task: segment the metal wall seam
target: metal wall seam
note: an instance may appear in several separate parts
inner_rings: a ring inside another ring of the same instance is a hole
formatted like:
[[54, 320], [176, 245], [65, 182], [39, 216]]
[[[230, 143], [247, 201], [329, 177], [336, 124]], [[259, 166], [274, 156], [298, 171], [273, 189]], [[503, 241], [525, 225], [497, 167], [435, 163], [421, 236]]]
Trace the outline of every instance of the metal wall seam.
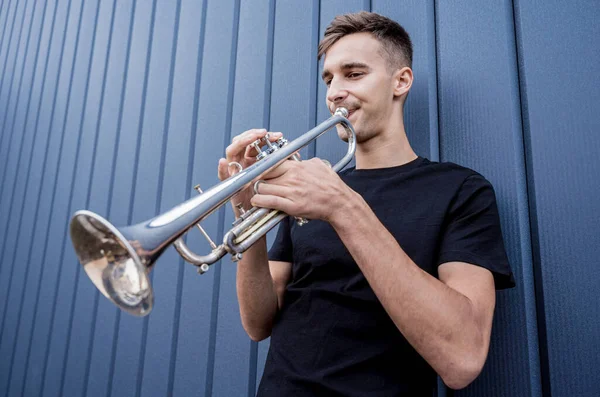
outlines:
[[[108, 66], [112, 47], [116, 7], [116, 0], [113, 0], [110, 21], [109, 34], [104, 65], [100, 102], [98, 116], [96, 122], [95, 129], [96, 143], [100, 135], [100, 128], [103, 117], [106, 92]], [[93, 307], [91, 317], [90, 331], [85, 361], [85, 368], [82, 383], [82, 396], [87, 395], [90, 377], [90, 373], [98, 313], [98, 302], [101, 295], [95, 290]], [[92, 196], [92, 185], [94, 178], [95, 168], [95, 155], [98, 150], [94, 150], [94, 160], [92, 160], [92, 173], [90, 177], [88, 188], [88, 195], [85, 208], [89, 207]], [[106, 209], [104, 211], [108, 216], [110, 209], [111, 194], [113, 189], [113, 182], [108, 185]], [[64, 363], [62, 378], [59, 395], [63, 395], [67, 368], [67, 363]], [[113, 158], [110, 170], [111, 176], [110, 180], [113, 181], [115, 173], [116, 152], [112, 152]], [[73, 315], [70, 320], [70, 331], [75, 325]], [[115, 137], [115, 148], [119, 140]], [[75, 301], [72, 306], [74, 313], [75, 307]], [[67, 349], [70, 349], [71, 345], [69, 344]], [[76, 265], [81, 272], [80, 266]], [[69, 356], [67, 351], [65, 357]], [[97, 148], [97, 143], [93, 146]], [[79, 280], [78, 276], [75, 280]], [[73, 298], [75, 300], [77, 295]]]
[[[180, 304], [181, 300], [183, 280], [184, 275], [183, 270], [183, 264], [184, 262], [182, 258], [178, 258], [177, 262], [177, 280], [175, 292], [175, 300], [173, 320], [173, 328], [171, 337], [170, 356], [166, 389], [167, 395], [172, 395], [174, 382], [175, 362], [177, 355], [177, 342], [179, 331], [181, 308]], [[173, 105], [172, 101], [175, 70], [175, 64], [177, 57], [178, 42], [181, 11], [181, 0], [178, 0], [176, 8], [176, 19], [174, 24], [169, 83], [167, 103], [167, 112], [165, 117], [164, 130], [165, 131], [164, 144], [165, 149], [167, 148], [168, 131], [170, 133], [170, 124]], [[161, 170], [164, 169], [166, 150], [163, 153], [163, 159], [161, 159]], [[185, 195], [186, 200], [189, 196], [189, 188]], [[161, 181], [164, 181], [164, 175], [161, 175]], [[159, 187], [158, 192], [164, 189]]]
[[[7, 223], [3, 234], [0, 234], [0, 240], [2, 240], [0, 251], [0, 259], [2, 258], [5, 241], [7, 237], [10, 211], [2, 211], [2, 204], [11, 195], [10, 203], [8, 208], [12, 208], [12, 199], [15, 185], [17, 180], [16, 176], [18, 173], [18, 166], [15, 168], [10, 167], [10, 160], [16, 155], [18, 165], [20, 162], [20, 155], [24, 134], [21, 134], [21, 138], [18, 150], [10, 150], [13, 145], [14, 131], [14, 121], [16, 117], [13, 117], [13, 122], [11, 128], [5, 129], [10, 109], [10, 100], [12, 96], [12, 89], [14, 81], [14, 76], [13, 76], [6, 101], [5, 111], [0, 114], [3, 120], [0, 132], [0, 159], [4, 159], [4, 163], [0, 170], [2, 177], [0, 180], [0, 186], [5, 187], [6, 177], [9, 172], [12, 178], [12, 189], [2, 189], [0, 196], [0, 224], [2, 223], [2, 219], [5, 215]], [[31, 31], [32, 23], [30, 23], [27, 45], [23, 57], [23, 64], [15, 107], [15, 116], [18, 105], [18, 100], [20, 96], [22, 79], [29, 41]], [[0, 324], [0, 340], [1, 338], [4, 322], [4, 317], [3, 315]], [[2, 274], [5, 264], [0, 260], [0, 274]], [[0, 94], [5, 78], [3, 73], [2, 81], [0, 81]], [[4, 142], [4, 138], [10, 136], [7, 142]], [[0, 295], [3, 290], [0, 284]], [[18, 57], [19, 56], [15, 56], [15, 64]], [[7, 309], [3, 308], [3, 312]], [[2, 103], [0, 100], [0, 107]]]
[[[430, 114], [430, 128], [435, 129], [430, 131], [430, 154], [431, 160], [441, 162], [441, 153], [442, 153], [440, 136], [441, 122], [440, 101], [439, 84], [440, 66], [438, 61], [439, 47], [438, 36], [439, 38], [437, 8], [437, 0], [431, 0], [431, 5], [433, 17], [433, 34], [434, 42], [431, 50], [435, 63], [435, 69], [434, 73], [435, 79], [431, 79], [434, 83], [436, 87], [430, 87], [430, 104], [434, 103], [436, 106], [429, 106], [435, 110], [435, 114]], [[437, 380], [437, 397], [452, 397], [453, 391], [447, 388], [442, 379], [438, 375]]]
[[[529, 235], [528, 247], [523, 247], [523, 256], [527, 255], [526, 261], [535, 264], [534, 233], [532, 223], [535, 211], [531, 204], [530, 190], [534, 188], [533, 184], [528, 184], [528, 175], [531, 170], [530, 156], [527, 151], [526, 136], [529, 130], [529, 124], [527, 118], [527, 100], [525, 86], [525, 74], [521, 67], [521, 34], [518, 20], [516, 14], [516, 0], [507, 2], [512, 20], [512, 50], [515, 55], [514, 71], [517, 81], [517, 90], [513, 95], [518, 99], [518, 103], [514, 103], [514, 112], [519, 114], [520, 125], [514, 129], [515, 133], [520, 131], [520, 136], [515, 136], [516, 161], [520, 162], [516, 168], [524, 171], [517, 174], [517, 181], [521, 211], [518, 213], [521, 217], [519, 224], [523, 235]], [[545, 324], [540, 322], [546, 317], [540, 316], [539, 309], [540, 305], [543, 311], [543, 295], [539, 290], [542, 286], [537, 284], [534, 265], [533, 268], [523, 267], [523, 276], [526, 282], [522, 284], [526, 289], [524, 296], [526, 313], [530, 316], [528, 323], [528, 341], [533, 342], [528, 347], [530, 371], [531, 396], [551, 396], [549, 383], [545, 384], [548, 362], [543, 357], [542, 351], [547, 352], [545, 337]]]
[[437, 16], [436, 11], [436, 4], [437, 0], [430, 0], [428, 3], [428, 14], [431, 13], [432, 17], [429, 26], [429, 33], [433, 39], [433, 45], [428, 47], [431, 56], [434, 61], [430, 67], [429, 74], [436, 77], [432, 80], [429, 90], [429, 107], [431, 111], [430, 116], [430, 159], [434, 161], [441, 161], [440, 156], [440, 142], [439, 129], [440, 121], [439, 116], [439, 99], [438, 88], [439, 84], [438, 43]]
[[515, 41], [515, 49], [517, 56], [517, 71], [519, 84], [520, 106], [522, 129], [523, 158], [525, 167], [526, 188], [529, 216], [530, 240], [532, 257], [535, 306], [537, 318], [538, 346], [541, 383], [541, 396], [552, 396], [551, 389], [545, 307], [544, 300], [544, 285], [540, 266], [541, 262], [540, 244], [538, 238], [539, 234], [537, 217], [538, 211], [536, 201], [533, 156], [531, 152], [532, 142], [529, 120], [527, 88], [527, 78], [523, 63], [523, 49], [521, 21], [518, 16], [519, 10], [519, 0], [512, 0], [512, 5]]
[[[4, 249], [9, 236], [14, 237], [18, 237], [21, 233], [23, 222], [23, 215], [25, 212], [25, 204], [26, 200], [21, 200], [21, 210], [17, 212], [12, 210], [13, 201], [15, 194], [15, 189], [11, 193], [11, 209], [7, 215], [11, 215], [7, 220], [6, 231], [8, 228], [13, 215], [18, 215], [19, 222], [16, 225], [17, 230], [15, 234], [6, 234], [5, 237], [2, 248], [0, 248], [0, 258], [3, 258], [6, 253]], [[5, 280], [10, 283], [7, 292], [6, 301], [8, 301], [8, 294], [13, 277], [13, 272], [15, 267], [14, 258], [17, 253], [16, 246], [17, 241], [8, 245], [14, 250], [11, 256], [14, 260], [6, 262], [10, 266], [9, 275]], [[46, 52], [46, 60], [42, 80], [41, 94], [38, 103], [38, 110], [39, 110], [46, 83], [46, 75], [50, 51]], [[26, 173], [25, 187], [29, 186], [29, 180], [31, 176], [32, 172], [33, 155], [32, 155], [29, 162]], [[33, 134], [37, 138], [39, 117], [39, 111], [37, 111], [35, 126]], [[53, 20], [49, 42], [50, 44], [52, 41], [52, 34], [54, 30], [54, 18], [53, 16]], [[1, 339], [4, 340], [5, 337], [4, 333], [5, 327], [3, 324], [0, 334]], [[7, 374], [10, 370], [5, 371], [0, 371], [1, 372]], [[33, 144], [31, 148], [31, 154], [34, 150]], [[38, 142], [38, 140], [34, 137], [33, 142]], [[47, 146], [43, 152], [47, 154]], [[27, 128], [27, 122], [25, 122], [24, 128]], [[7, 380], [7, 385], [8, 385], [11, 380]], [[8, 394], [8, 386], [7, 386], [6, 393]], [[56, 10], [55, 8], [54, 16], [56, 15]], [[2, 270], [6, 270], [3, 265]], [[38, 144], [42, 145], [41, 140]]]
[[[235, 87], [235, 76], [237, 65], [237, 56], [239, 37], [240, 11], [240, 0], [234, 0], [234, 7], [233, 22], [232, 24], [233, 32], [231, 40], [230, 55], [230, 63], [229, 67], [226, 112], [226, 119], [223, 137], [223, 149], [221, 153], [225, 153], [225, 149], [229, 145], [232, 132], [232, 115]], [[213, 309], [215, 313], [215, 320], [211, 325], [211, 333], [210, 342], [214, 352], [212, 356], [212, 369], [210, 381], [207, 381], [207, 390], [206, 397], [212, 397], [215, 387], [215, 365], [217, 354], [216, 346], [218, 337], [217, 332], [219, 325], [220, 303], [221, 298], [222, 266], [225, 259], [221, 259], [214, 267], [215, 272]], [[223, 236], [225, 228], [226, 209], [224, 205], [218, 211], [219, 222], [218, 223], [218, 235]]]
[[[4, 13], [0, 17], [0, 18], [4, 18], [4, 23], [0, 22], [3, 26], [2, 29], [2, 33], [0, 37], [0, 53], [6, 36], [6, 29], [8, 22], [8, 16], [10, 12], [10, 7], [12, 0], [9, 0], [8, 6], [5, 9], [4, 6], [6, 4], [3, 4], [3, 9]], [[0, 130], [0, 155], [3, 151], [4, 145], [4, 137], [7, 133], [3, 130]], [[1, 168], [0, 172], [2, 172]], [[2, 237], [0, 234], [0, 238]], [[0, 265], [1, 267], [1, 262]]]
[[[194, 92], [192, 110], [192, 117], [190, 129], [190, 135], [186, 181], [186, 186], [192, 186], [193, 180], [196, 142], [198, 127], [198, 115], [200, 99], [200, 91], [202, 83], [201, 79], [203, 63], [203, 55], [205, 40], [206, 19], [207, 7], [207, 0], [203, 0], [201, 7], [201, 16], [196, 59], [196, 65], [194, 85]], [[172, 379], [169, 388], [170, 395], [177, 395], [176, 385], [177, 359], [179, 350], [178, 348], [180, 340], [179, 333], [174, 334], [175, 353], [173, 357], [171, 372]], [[177, 286], [179, 291], [177, 304], [179, 311], [186, 300], [183, 299], [184, 291], [184, 271], [183, 258], [179, 263], [179, 276], [182, 284]], [[203, 379], [208, 379], [208, 365], [210, 361], [210, 353], [206, 358], [207, 370]], [[181, 317], [177, 319], [179, 331], [181, 328]], [[187, 190], [186, 199], [190, 198], [190, 190]], [[187, 243], [188, 240], [187, 233], [184, 238]], [[211, 323], [216, 320], [216, 312], [214, 320], [211, 318]], [[211, 310], [212, 317], [214, 311]], [[206, 392], [206, 382], [205, 384], [205, 394]]]
[[[28, 60], [30, 39], [34, 24], [34, 19], [36, 12], [35, 1], [32, 6], [31, 19], [26, 23], [29, 27], [25, 43], [25, 47], [21, 52], [21, 46], [19, 43], [19, 50], [15, 57], [13, 68], [18, 75], [13, 74], [11, 81], [4, 111], [1, 113], [2, 119], [0, 130], [0, 141], [1, 141], [6, 130], [7, 122], [10, 126], [9, 131], [14, 135], [14, 122], [22, 89], [23, 77], [27, 58]], [[23, 140], [23, 135], [21, 135], [20, 143], [18, 145], [18, 149], [14, 150], [9, 149], [12, 145], [9, 142], [6, 147], [10, 152], [5, 155], [5, 163], [0, 169], [2, 176], [0, 180], [0, 186], [5, 186], [5, 181], [6, 175], [9, 169], [14, 172], [15, 177], [18, 169], [10, 165], [10, 159], [15, 157], [19, 158]], [[13, 102], [13, 86], [16, 79], [20, 80], [19, 81], [15, 90], [17, 95]], [[1, 153], [5, 150], [0, 142], [0, 159], [3, 157]], [[17, 66], [17, 59], [21, 60], [20, 66]], [[14, 110], [10, 107], [14, 101]], [[9, 117], [12, 112], [12, 121]]]
[[[50, 270], [46, 267], [40, 265], [39, 277], [37, 281], [37, 288], [35, 288], [35, 296], [31, 319], [31, 326], [27, 340], [23, 343], [27, 344], [26, 352], [24, 355], [25, 359], [24, 372], [23, 378], [20, 387], [23, 392], [27, 395], [28, 391], [24, 389], [29, 385], [29, 388], [38, 386], [40, 388], [33, 393], [40, 395], [42, 386], [41, 380], [37, 385], [27, 381], [30, 371], [30, 360], [35, 332], [37, 323], [40, 298], [40, 294], [42, 282], [45, 278], [46, 272]], [[48, 350], [49, 348], [48, 344], [50, 340], [49, 332], [46, 337], [46, 341], [45, 345]], [[41, 31], [43, 34], [43, 26], [46, 21], [45, 17], [42, 22], [42, 27]], [[46, 10], [47, 0], [44, 6], [44, 16]], [[66, 238], [66, 231], [67, 227], [65, 224], [64, 234]], [[73, 170], [73, 179], [75, 174], [75, 164]], [[22, 318], [20, 321], [20, 326], [22, 323]], [[54, 316], [53, 312], [49, 315]], [[37, 54], [36, 56], [36, 65], [37, 63]], [[52, 318], [49, 323], [52, 324]], [[45, 371], [42, 369], [41, 374]], [[40, 44], [38, 42], [38, 50]], [[71, 199], [71, 194], [68, 195]], [[37, 53], [39, 56], [39, 51]]]
[[[26, 304], [25, 293], [28, 289], [27, 287], [31, 266], [31, 261], [32, 251], [30, 251], [28, 258], [25, 262], [26, 269], [25, 270], [24, 285], [20, 301], [21, 305], [19, 312], [17, 326], [17, 334], [20, 334], [23, 317], [23, 307]], [[54, 207], [55, 198], [56, 199], [58, 172], [60, 162], [57, 160], [54, 180], [52, 188], [50, 208]], [[49, 219], [46, 228], [44, 244], [42, 251], [42, 258], [46, 258], [46, 254], [50, 237], [51, 218]], [[65, 138], [65, 133], [66, 113], [60, 131], [61, 141], [57, 158], [60, 159], [63, 150]], [[65, 114], [68, 110], [71, 96], [72, 74], [71, 72], [70, 80], [68, 84], [68, 89], [67, 100], [65, 108]], [[79, 36], [79, 31], [81, 24], [81, 12], [79, 15], [75, 46], [73, 53], [76, 55]], [[63, 38], [63, 49], [61, 53], [61, 59], [59, 69], [58, 67], [59, 75], [62, 68], [62, 62], [64, 58], [63, 54], [66, 41], [66, 33], [67, 29], [65, 29], [65, 34]], [[11, 373], [14, 366], [15, 354], [17, 350], [17, 342], [13, 348], [13, 355], [11, 359]], [[70, 69], [73, 70], [76, 58], [74, 54]], [[24, 385], [20, 384], [17, 393], [22, 392]], [[55, 104], [58, 91], [58, 86], [55, 95]], [[51, 131], [53, 123], [51, 123], [49, 131]], [[33, 269], [39, 272], [42, 269]], [[45, 172], [47, 167], [44, 167], [44, 174]], [[54, 123], [54, 115], [52, 120]], [[11, 386], [13, 381], [11, 378]], [[38, 278], [41, 282], [41, 277]], [[31, 331], [28, 333], [31, 335]]]
[[[87, 371], [89, 370], [90, 354], [92, 348], [93, 334], [95, 329], [96, 307], [91, 312], [91, 321], [86, 340], [76, 337], [77, 345], [75, 349], [71, 349], [72, 339], [72, 332], [74, 328], [79, 328], [77, 325], [81, 319], [75, 315], [78, 298], [77, 290], [78, 289], [80, 266], [76, 266], [76, 273], [75, 284], [71, 298], [69, 316], [67, 323], [67, 334], [66, 343], [63, 349], [62, 356], [63, 357], [58, 366], [52, 365], [48, 366], [52, 361], [51, 357], [52, 355], [50, 347], [46, 356], [45, 364], [44, 379], [51, 379], [53, 387], [57, 387], [59, 395], [63, 395], [66, 382], [67, 386], [67, 391], [71, 391], [73, 386], [78, 386], [83, 388], [82, 396], [85, 392], [87, 385]], [[83, 376], [78, 377], [78, 384], [74, 385], [64, 381], [69, 374], [69, 357], [75, 352], [85, 356], [82, 361], [77, 360], [74, 364], [78, 370], [84, 371]], [[102, 117], [106, 76], [106, 70], [103, 70], [102, 85], [100, 96], [100, 103], [96, 117], [92, 125], [94, 125], [94, 148], [96, 148], [99, 137], [99, 131], [100, 121]], [[95, 173], [94, 165], [99, 151], [93, 150], [89, 177], [86, 192], [85, 207], [87, 208], [92, 200], [92, 196], [91, 192]], [[54, 385], [56, 377], [52, 375], [48, 376], [48, 369], [60, 367], [60, 373], [58, 386]], [[106, 57], [107, 59], [110, 48], [112, 25], [114, 18], [114, 4], [113, 4], [107, 49], [106, 50]], [[60, 322], [53, 318], [52, 325], [49, 334], [53, 336], [60, 330], [55, 329]], [[59, 296], [57, 292], [52, 311], [57, 312]], [[81, 4], [78, 31], [78, 35], [81, 27], [81, 21], [83, 13], [83, 4]], [[62, 279], [62, 270], [65, 263], [60, 263], [59, 277], [57, 279], [59, 283]], [[47, 393], [50, 386], [43, 382], [44, 393]], [[65, 232], [65, 239], [64, 243], [67, 243], [67, 235]], [[93, 299], [98, 300], [97, 294], [95, 294]], [[71, 72], [71, 80], [73, 77], [74, 69]], [[68, 223], [68, 219], [64, 219], [66, 226]], [[61, 346], [56, 348], [61, 351]], [[72, 262], [65, 261], [67, 264]], [[54, 338], [50, 337], [50, 341]]]
[[[2, 152], [4, 151], [4, 147], [2, 143], [5, 132], [5, 125], [9, 110], [10, 99], [12, 98], [13, 86], [15, 79], [17, 59], [18, 60], [23, 38], [23, 28], [25, 25], [25, 17], [27, 14], [27, 7], [30, 0], [26, 0], [22, 18], [21, 19], [17, 41], [15, 48], [14, 53], [11, 57], [10, 46], [5, 58], [3, 68], [2, 77], [0, 80], [0, 108], [5, 101], [4, 111], [0, 112], [0, 117], [2, 118], [0, 132], [0, 158], [2, 158]], [[9, 79], [10, 83], [6, 96], [2, 95], [3, 88], [5, 88], [4, 83], [7, 79], [6, 73], [6, 66], [10, 57], [12, 60], [12, 66], [9, 71], [10, 75]], [[0, 173], [6, 174], [9, 154], [5, 154], [5, 163], [3, 167], [0, 167]], [[11, 136], [5, 149], [9, 150], [15, 133], [11, 130], [10, 132]], [[32, 5], [33, 10], [28, 13], [33, 15], [35, 8], [35, 4]], [[29, 23], [29, 33], [31, 30], [31, 23]], [[4, 186], [1, 182], [0, 186]], [[4, 172], [1, 171], [4, 167]], [[0, 55], [0, 61], [2, 58]], [[4, 181], [4, 175], [2, 179]]]
[[[125, 94], [129, 73], [129, 62], [131, 51], [131, 47], [136, 6], [136, 0], [132, 0], [131, 12], [127, 40], [127, 46], [123, 79], [119, 101], [119, 112], [116, 131], [115, 144], [115, 154], [112, 165], [113, 172], [108, 199], [107, 216], [110, 217], [112, 206], [117, 165], [117, 158], [119, 145], [121, 138], [124, 109]], [[109, 371], [107, 381], [107, 396], [111, 396], [112, 392], [117, 344], [119, 336], [118, 331], [122, 314], [120, 310], [115, 310], [115, 322], [113, 328], [113, 342], [111, 345], [111, 359], [109, 365]], [[128, 208], [131, 208], [133, 200], [134, 194], [132, 193], [129, 198], [129, 204]]]
[[[139, 141], [136, 153], [136, 177], [132, 185], [137, 186], [136, 182], [139, 168], [141, 149], [141, 141], [143, 132], [146, 109], [148, 86], [150, 65], [152, 56], [152, 46], [154, 38], [154, 29], [156, 18], [156, 0], [153, 0], [149, 33], [149, 37], [147, 47], [147, 51], [142, 98], [142, 103], [138, 126]], [[144, 367], [146, 350], [149, 318], [145, 317], [143, 320], [143, 324], [138, 361], [138, 366], [136, 380], [136, 397], [140, 397], [142, 389], [142, 384]], [[155, 212], [159, 211], [160, 192], [157, 188], [155, 203]], [[154, 273], [150, 273], [150, 283], [154, 283]], [[137, 189], [133, 195], [135, 200]]]
[[[270, 0], [269, 3], [268, 31], [267, 44], [265, 80], [265, 87], [263, 109], [262, 124], [267, 131], [271, 131], [271, 127], [270, 123], [271, 115], [272, 88], [273, 70], [274, 36], [275, 28], [276, 0]], [[258, 374], [263, 372], [258, 370], [259, 362], [259, 343], [251, 341], [248, 387], [248, 397], [252, 397], [256, 394], [260, 380]]]

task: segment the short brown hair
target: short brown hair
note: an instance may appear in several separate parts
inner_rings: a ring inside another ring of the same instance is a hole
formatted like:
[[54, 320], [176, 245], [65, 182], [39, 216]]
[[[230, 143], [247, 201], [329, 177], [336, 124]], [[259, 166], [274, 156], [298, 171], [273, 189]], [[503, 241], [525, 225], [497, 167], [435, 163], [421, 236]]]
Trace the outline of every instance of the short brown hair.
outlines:
[[330, 47], [343, 37], [355, 33], [361, 33], [365, 32], [370, 33], [380, 42], [384, 53], [382, 55], [387, 58], [388, 64], [391, 69], [407, 66], [412, 68], [412, 59], [413, 53], [412, 44], [409, 36], [405, 29], [398, 23], [388, 18], [376, 13], [361, 11], [362, 12], [340, 15], [335, 17], [326, 30], [323, 38], [319, 44], [318, 49], [318, 60], [322, 57]]

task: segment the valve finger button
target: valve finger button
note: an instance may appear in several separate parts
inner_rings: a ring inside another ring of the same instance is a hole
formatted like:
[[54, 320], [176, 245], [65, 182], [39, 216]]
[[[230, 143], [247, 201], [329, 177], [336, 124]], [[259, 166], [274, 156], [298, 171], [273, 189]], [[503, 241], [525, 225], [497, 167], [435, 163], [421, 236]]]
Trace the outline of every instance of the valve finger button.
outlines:
[[262, 180], [258, 180], [254, 183], [253, 188], [254, 194], [259, 194], [258, 189], [258, 188], [261, 183], [266, 183]]
[[[243, 168], [241, 164], [237, 162], [231, 162], [228, 164], [229, 172], [230, 176], [240, 172], [244, 169]], [[232, 174], [231, 169], [231, 167], [233, 167], [237, 168], [237, 171]]]

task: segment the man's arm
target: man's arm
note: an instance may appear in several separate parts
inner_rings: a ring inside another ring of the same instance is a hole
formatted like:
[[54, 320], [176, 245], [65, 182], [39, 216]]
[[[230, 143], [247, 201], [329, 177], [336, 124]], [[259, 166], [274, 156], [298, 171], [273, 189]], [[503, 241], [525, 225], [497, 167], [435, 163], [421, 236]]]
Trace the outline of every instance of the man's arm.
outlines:
[[351, 206], [329, 220], [360, 268], [388, 314], [408, 341], [442, 378], [447, 385], [454, 389], [464, 388], [478, 376], [485, 362], [488, 352], [495, 301], [495, 290], [493, 276], [487, 269], [460, 262], [443, 263], [439, 268], [439, 280], [425, 272], [412, 261], [359, 195], [355, 194], [352, 200], [343, 200], [347, 205]]
[[264, 236], [245, 252], [242, 259], [238, 263], [237, 268], [236, 287], [240, 309], [240, 314], [243, 327], [251, 339], [255, 341], [260, 341], [270, 336], [274, 319], [277, 311], [282, 305], [285, 288], [291, 276], [291, 263], [272, 261], [268, 262], [266, 243]]

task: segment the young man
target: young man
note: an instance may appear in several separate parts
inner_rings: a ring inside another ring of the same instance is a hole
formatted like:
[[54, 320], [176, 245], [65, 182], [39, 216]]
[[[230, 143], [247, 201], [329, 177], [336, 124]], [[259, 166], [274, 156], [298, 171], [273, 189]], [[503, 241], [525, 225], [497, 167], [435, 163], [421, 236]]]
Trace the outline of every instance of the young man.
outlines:
[[[437, 372], [450, 388], [461, 389], [477, 378], [487, 357], [495, 302], [495, 289], [510, 287], [514, 283], [503, 244], [493, 188], [479, 173], [451, 163], [436, 163], [416, 155], [407, 140], [403, 120], [403, 106], [413, 81], [411, 41], [401, 25], [374, 13], [363, 12], [335, 17], [319, 46], [319, 57], [324, 56], [323, 80], [327, 86], [327, 105], [332, 113], [340, 106], [346, 107], [357, 135], [356, 167], [336, 174], [318, 158], [301, 162], [287, 161], [267, 175], [254, 197], [249, 189], [237, 196], [237, 204], [279, 209], [291, 215], [312, 220], [300, 228], [290, 216], [281, 223], [275, 243], [268, 255], [264, 238], [247, 251], [237, 267], [237, 289], [243, 326], [252, 339], [258, 341], [271, 336], [270, 348], [258, 396], [362, 396], [433, 395]], [[229, 176], [227, 163], [236, 161], [247, 167], [252, 161], [252, 150], [246, 147], [268, 131], [251, 129], [233, 139], [218, 167], [221, 180]]]

